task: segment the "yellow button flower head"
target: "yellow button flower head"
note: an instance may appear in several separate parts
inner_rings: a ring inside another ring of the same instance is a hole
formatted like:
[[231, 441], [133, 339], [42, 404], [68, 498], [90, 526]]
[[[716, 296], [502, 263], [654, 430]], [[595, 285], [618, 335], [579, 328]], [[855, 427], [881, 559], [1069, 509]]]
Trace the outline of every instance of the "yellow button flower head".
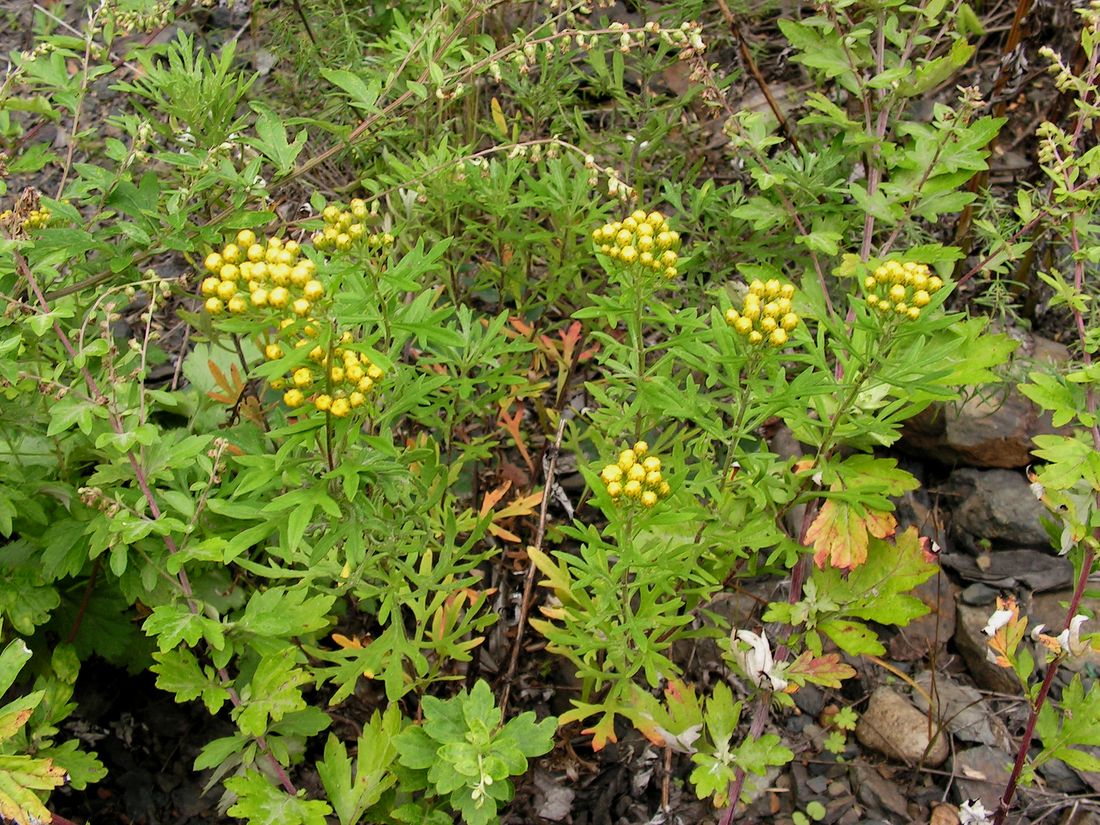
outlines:
[[794, 287], [790, 284], [783, 284], [777, 279], [761, 280], [755, 279], [749, 283], [740, 310], [731, 307], [724, 316], [725, 323], [752, 346], [766, 343], [775, 348], [781, 348], [789, 342], [789, 333], [799, 326], [800, 318], [793, 308]]
[[609, 222], [591, 232], [594, 249], [620, 263], [623, 272], [635, 275], [656, 274], [671, 280], [678, 275], [677, 267], [681, 242], [678, 233], [670, 229], [667, 219], [658, 210], [648, 213], [639, 209], [620, 221]]
[[943, 287], [943, 280], [932, 273], [926, 264], [908, 261], [889, 260], [876, 267], [872, 275], [866, 276], [863, 281], [866, 305], [884, 316], [894, 315], [916, 321], [921, 316], [921, 310], [930, 303], [934, 294]]
[[221, 309], [208, 300], [209, 312], [215, 314], [226, 309], [235, 314], [242, 314], [251, 309], [291, 310], [301, 316], [311, 312], [312, 304], [325, 294], [324, 286], [314, 276], [315, 268], [311, 260], [301, 259], [302, 248], [296, 241], [262, 237], [250, 229], [242, 229], [219, 250], [209, 253], [203, 261], [203, 268], [210, 276], [203, 281], [201, 291], [205, 298], [216, 297], [221, 303]]
[[650, 454], [648, 442], [638, 441], [632, 447], [622, 450], [615, 462], [605, 465], [600, 472], [600, 477], [610, 497], [617, 501], [624, 499], [638, 502], [646, 508], [651, 508], [661, 499], [667, 497], [671, 491], [669, 484], [664, 480], [661, 470], [661, 461], [657, 456]]
[[369, 222], [378, 219], [377, 215], [370, 212], [364, 200], [356, 198], [351, 201], [347, 210], [336, 204], [327, 205], [322, 212], [324, 228], [314, 233], [311, 238], [317, 249], [325, 251], [337, 250], [366, 249], [372, 252], [386, 253], [395, 241], [394, 236], [386, 232], [371, 233], [367, 231]]

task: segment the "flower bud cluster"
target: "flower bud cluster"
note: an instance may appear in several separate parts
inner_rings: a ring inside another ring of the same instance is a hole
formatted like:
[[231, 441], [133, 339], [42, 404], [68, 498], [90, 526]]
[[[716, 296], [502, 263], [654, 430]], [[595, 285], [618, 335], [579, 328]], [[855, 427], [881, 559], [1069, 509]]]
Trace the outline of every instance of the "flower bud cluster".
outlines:
[[[294, 340], [293, 347], [297, 349], [308, 348], [309, 364], [297, 366], [270, 383], [274, 389], [284, 390], [283, 401], [289, 408], [297, 408], [309, 402], [318, 410], [340, 418], [345, 417], [353, 410], [363, 407], [368, 394], [373, 391], [384, 376], [384, 371], [364, 353], [356, 351], [349, 346], [355, 343], [352, 334], [346, 331], [341, 335], [339, 344], [330, 351], [318, 339], [318, 323], [310, 319], [299, 329], [301, 323], [288, 317], [280, 323], [280, 333]], [[281, 343], [275, 341], [264, 346], [264, 356], [269, 361], [279, 360], [286, 354]]]
[[678, 273], [677, 267], [681, 242], [678, 232], [670, 229], [667, 219], [659, 212], [655, 211], [648, 214], [642, 210], [637, 210], [621, 221], [610, 222], [592, 232], [592, 238], [596, 249], [621, 264], [625, 269], [637, 271], [649, 270], [662, 275], [667, 279], [674, 279]]
[[157, 0], [151, 4], [146, 3], [147, 8], [143, 10], [126, 10], [115, 8], [110, 4], [106, 5], [108, 20], [118, 30], [123, 33], [130, 33], [134, 31], [148, 32], [165, 27], [171, 21], [173, 0]]
[[661, 472], [661, 462], [659, 458], [649, 454], [648, 444], [644, 441], [637, 441], [632, 448], [623, 449], [615, 463], [609, 463], [600, 471], [600, 476], [611, 498], [617, 501], [626, 500], [639, 503], [645, 507], [652, 508], [661, 499], [667, 498], [671, 491], [670, 486], [664, 479]]
[[891, 260], [879, 266], [863, 280], [867, 306], [884, 314], [892, 313], [914, 320], [918, 319], [922, 308], [930, 303], [932, 295], [943, 287], [943, 280], [932, 274], [928, 266], [924, 264]]
[[336, 205], [328, 205], [321, 214], [325, 224], [323, 229], [313, 233], [311, 239], [316, 248], [323, 251], [333, 250], [346, 251], [358, 247], [365, 247], [373, 251], [390, 249], [394, 242], [394, 236], [389, 233], [367, 233], [367, 224], [378, 217], [369, 212], [365, 202], [361, 199], [353, 199], [346, 210]]
[[1072, 160], [1074, 152], [1073, 143], [1065, 131], [1052, 122], [1045, 121], [1035, 130], [1039, 142], [1038, 149], [1038, 159], [1041, 164], [1048, 167], [1058, 176], [1063, 176]]
[[287, 311], [298, 317], [310, 317], [315, 303], [325, 297], [325, 288], [316, 276], [316, 267], [312, 260], [302, 257], [300, 245], [296, 241], [258, 237], [252, 230], [244, 229], [238, 233], [234, 242], [227, 243], [219, 252], [211, 252], [204, 261], [204, 268], [210, 274], [202, 281], [201, 291], [206, 300], [204, 306], [209, 315], [217, 315], [225, 311], [239, 315], [251, 309], [270, 308], [280, 313]]
[[332, 350], [320, 339], [321, 323], [313, 315], [314, 306], [326, 296], [325, 285], [318, 279], [314, 262], [302, 254], [302, 247], [293, 240], [284, 241], [276, 237], [265, 239], [246, 229], [239, 232], [234, 241], [207, 256], [203, 264], [209, 274], [201, 286], [207, 312], [216, 316], [225, 311], [235, 315], [253, 311], [277, 318], [278, 335], [262, 348], [268, 362], [281, 360], [287, 353], [284, 344], [296, 349], [308, 348], [308, 364], [300, 364], [270, 382], [273, 389], [284, 390], [283, 400], [289, 408], [298, 408], [309, 402], [318, 410], [342, 418], [365, 404], [367, 396], [384, 376], [384, 371], [365, 354], [356, 350], [353, 335], [345, 330]]
[[790, 334], [800, 323], [800, 318], [793, 309], [794, 285], [782, 283], [776, 279], [770, 279], [765, 282], [757, 279], [750, 283], [740, 311], [734, 308], [727, 310], [724, 317], [727, 325], [753, 345], [759, 345], [766, 342], [777, 349], [786, 345]]

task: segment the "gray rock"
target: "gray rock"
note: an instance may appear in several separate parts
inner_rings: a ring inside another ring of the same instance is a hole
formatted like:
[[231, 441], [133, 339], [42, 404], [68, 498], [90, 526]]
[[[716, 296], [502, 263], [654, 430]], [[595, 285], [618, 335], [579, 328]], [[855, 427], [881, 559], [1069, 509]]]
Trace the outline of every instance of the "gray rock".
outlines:
[[856, 765], [853, 770], [852, 783], [856, 791], [858, 799], [869, 808], [892, 813], [902, 817], [907, 816], [908, 810], [907, 802], [895, 783], [884, 778], [870, 766], [864, 765]]
[[910, 764], [922, 764], [935, 767], [943, 763], [947, 758], [949, 749], [946, 735], [936, 736], [930, 747], [928, 720], [925, 715], [899, 693], [888, 687], [879, 687], [872, 695], [867, 708], [863, 713], [856, 728], [856, 736], [862, 745], [897, 760]]
[[1060, 760], [1050, 760], [1039, 766], [1038, 771], [1049, 788], [1060, 793], [1075, 794], [1085, 791], [1088, 787], [1079, 774]]
[[[1012, 740], [1006, 727], [999, 717], [992, 714], [979, 691], [973, 688], [957, 684], [945, 674], [937, 673], [934, 680], [930, 671], [923, 671], [913, 679], [931, 699], [936, 709], [935, 717], [953, 736], [962, 741], [996, 746], [1005, 750], [1012, 749]], [[924, 694], [913, 690], [912, 700], [920, 710], [927, 712], [930, 706]]]
[[818, 719], [824, 707], [824, 693], [817, 685], [807, 684], [796, 691], [793, 696], [794, 703], [802, 712], [815, 720]]
[[862, 808], [856, 804], [855, 797], [847, 796], [829, 802], [826, 806], [826, 814], [820, 825], [855, 825], [859, 822], [862, 815]]
[[953, 571], [967, 581], [983, 583], [990, 587], [1008, 590], [1020, 587], [1035, 592], [1064, 588], [1072, 584], [1073, 574], [1072, 566], [1067, 558], [1027, 549], [1013, 550], [998, 550], [978, 557], [957, 553], [941, 553], [939, 559], [941, 565]]
[[960, 594], [959, 599], [963, 604], [970, 606], [983, 606], [993, 605], [999, 593], [997, 589], [980, 582], [975, 582], [966, 587]]
[[993, 611], [991, 607], [972, 607], [959, 603], [957, 607], [956, 633], [954, 639], [956, 648], [967, 664], [969, 672], [979, 687], [997, 692], [1018, 695], [1022, 693], [1022, 687], [1010, 669], [999, 667], [987, 659], [987, 646], [988, 638], [982, 631]]
[[987, 745], [982, 745], [977, 747], [956, 753], [952, 765], [955, 782], [954, 788], [957, 800], [961, 803], [966, 800], [980, 800], [987, 810], [995, 810], [1009, 778], [1013, 756], [1006, 751]]
[[[1013, 386], [999, 393], [975, 395], [960, 405], [935, 404], [905, 424], [901, 446], [947, 464], [1002, 468], [1024, 467], [1033, 461], [1034, 435], [1058, 432], [1052, 425], [1049, 414], [1041, 411]], [[1022, 345], [1017, 353], [1034, 360], [1060, 363], [1068, 360], [1069, 354], [1065, 346], [1034, 335], [1024, 334]]]
[[957, 498], [959, 503], [953, 514], [952, 529], [960, 529], [977, 538], [1020, 546], [1049, 547], [1050, 541], [1040, 521], [1047, 513], [1045, 507], [1032, 493], [1026, 479], [1021, 473], [1002, 469], [981, 470], [973, 469], [961, 469], [952, 474], [947, 484], [946, 493]]

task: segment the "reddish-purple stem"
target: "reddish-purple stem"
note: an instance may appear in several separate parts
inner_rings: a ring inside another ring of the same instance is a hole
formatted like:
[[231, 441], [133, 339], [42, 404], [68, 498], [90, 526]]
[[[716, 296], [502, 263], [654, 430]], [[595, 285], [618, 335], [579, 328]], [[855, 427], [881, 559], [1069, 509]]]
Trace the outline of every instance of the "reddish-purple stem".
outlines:
[[[161, 511], [148, 482], [147, 476], [133, 451], [127, 451], [127, 457], [134, 472], [135, 479], [146, 501], [154, 520], [161, 518]], [[26, 260], [20, 253], [16, 251], [15, 258], [18, 270], [27, 281], [43, 312], [49, 314], [48, 303]], [[267, 757], [284, 790], [291, 794], [296, 794], [297, 790], [286, 771], [270, 751], [264, 737], [256, 736], [256, 743]], [[177, 580], [191, 612], [196, 615], [200, 613], [200, 608], [194, 599], [192, 588], [185, 570], [181, 568], [177, 575]], [[80, 370], [92, 398], [105, 404], [107, 398], [101, 393], [96, 381], [85, 366], [81, 366]], [[239, 696], [232, 686], [227, 670], [219, 667], [217, 672], [229, 695], [232, 704], [237, 708], [242, 704]], [[77, 353], [70, 340], [57, 322], [53, 321], [54, 332], [70, 357], [75, 363]], [[108, 407], [108, 418], [116, 434], [122, 435], [124, 431], [121, 421], [115, 412]], [[164, 543], [171, 554], [178, 553], [178, 548], [172, 536], [164, 536]]]

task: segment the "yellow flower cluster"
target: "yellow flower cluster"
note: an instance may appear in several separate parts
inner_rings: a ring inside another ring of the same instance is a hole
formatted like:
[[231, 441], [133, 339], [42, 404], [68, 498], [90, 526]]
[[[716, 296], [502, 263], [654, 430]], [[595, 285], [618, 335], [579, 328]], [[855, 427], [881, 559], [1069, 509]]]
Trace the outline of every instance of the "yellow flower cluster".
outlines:
[[[311, 347], [308, 356], [311, 364], [296, 367], [285, 376], [271, 381], [273, 389], [285, 389], [283, 399], [289, 408], [298, 408], [309, 401], [316, 409], [340, 417], [346, 417], [352, 410], [363, 406], [367, 396], [384, 376], [384, 371], [365, 354], [340, 346], [333, 348], [331, 353], [317, 341], [317, 325], [311, 321], [306, 324], [294, 344], [295, 348]], [[266, 345], [263, 352], [268, 361], [281, 359], [285, 354], [281, 344], [274, 342]], [[354, 339], [350, 332], [344, 332], [340, 339], [342, 345], [352, 344]], [[297, 322], [289, 318], [280, 323], [280, 329], [285, 330]], [[316, 390], [321, 390], [310, 397], [306, 394]]]
[[605, 255], [628, 266], [651, 270], [669, 279], [675, 278], [677, 274], [678, 252], [682, 243], [678, 232], [670, 229], [667, 219], [657, 210], [648, 214], [642, 210], [637, 210], [623, 220], [609, 223], [593, 231], [592, 236], [596, 248]]
[[788, 341], [789, 333], [799, 325], [801, 318], [793, 311], [792, 302], [795, 290], [792, 284], [782, 284], [776, 278], [766, 281], [754, 280], [750, 283], [740, 311], [730, 308], [725, 315], [726, 323], [738, 333], [746, 338], [751, 345], [758, 345], [767, 340], [770, 345], [777, 348], [785, 345]]
[[[31, 209], [21, 223], [21, 227], [23, 231], [33, 230], [47, 227], [52, 219], [52, 214], [50, 210], [45, 207], [35, 209]], [[6, 210], [0, 214], [0, 224], [5, 224], [11, 221], [14, 213], [10, 210]]]
[[645, 441], [638, 441], [633, 446], [621, 452], [616, 463], [610, 463], [601, 470], [600, 476], [612, 498], [618, 500], [622, 497], [638, 501], [647, 508], [655, 506], [659, 499], [666, 498], [670, 492], [670, 485], [662, 478], [660, 458], [648, 454], [649, 448]]
[[877, 267], [872, 275], [867, 276], [864, 281], [867, 305], [884, 313], [895, 313], [913, 320], [919, 318], [921, 309], [930, 303], [932, 294], [942, 288], [943, 282], [938, 276], [932, 275], [927, 265], [910, 262], [903, 263], [891, 260]]
[[277, 311], [288, 310], [298, 317], [309, 317], [315, 303], [325, 296], [325, 288], [317, 278], [314, 262], [301, 256], [301, 246], [296, 242], [275, 237], [268, 239], [258, 238], [252, 230], [245, 229], [239, 232], [234, 242], [227, 243], [220, 252], [212, 252], [205, 259], [204, 266], [209, 275], [202, 281], [201, 290], [206, 299], [204, 306], [208, 313], [215, 316], [226, 310], [233, 314], [242, 314], [250, 308], [271, 308]]
[[346, 251], [356, 246], [365, 243], [370, 250], [386, 249], [394, 244], [394, 236], [389, 233], [367, 233], [367, 223], [372, 217], [363, 199], [353, 199], [346, 211], [335, 205], [328, 205], [321, 214], [325, 224], [324, 229], [313, 233], [311, 240], [318, 250], [333, 250]]

